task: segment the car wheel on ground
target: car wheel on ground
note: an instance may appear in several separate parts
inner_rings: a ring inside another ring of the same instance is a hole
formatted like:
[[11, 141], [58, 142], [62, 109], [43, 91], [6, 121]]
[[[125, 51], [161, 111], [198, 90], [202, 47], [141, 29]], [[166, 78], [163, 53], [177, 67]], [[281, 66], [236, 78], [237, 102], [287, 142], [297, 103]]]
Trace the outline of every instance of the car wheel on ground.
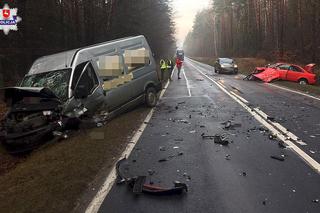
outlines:
[[298, 81], [300, 85], [307, 85], [308, 83], [307, 79], [301, 79]]
[[157, 103], [157, 93], [155, 88], [153, 87], [149, 87], [146, 91], [145, 102], [148, 107], [155, 107]]

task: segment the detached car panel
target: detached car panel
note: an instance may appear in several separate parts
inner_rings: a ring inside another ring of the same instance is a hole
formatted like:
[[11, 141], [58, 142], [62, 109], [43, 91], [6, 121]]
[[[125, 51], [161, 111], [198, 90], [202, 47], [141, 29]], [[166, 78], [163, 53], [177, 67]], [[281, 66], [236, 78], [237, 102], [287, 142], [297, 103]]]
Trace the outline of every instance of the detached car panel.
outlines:
[[[10, 151], [17, 152], [32, 149], [52, 136], [52, 131], [64, 131], [70, 128], [76, 127], [83, 118], [92, 118], [95, 114], [103, 112], [104, 115], [113, 115], [121, 109], [127, 109], [144, 101], [154, 107], [156, 94], [162, 88], [156, 72], [156, 65], [149, 46], [144, 36], [136, 36], [112, 41], [43, 57], [35, 61], [33, 65], [18, 87], [6, 88], [2, 90], [3, 96], [9, 110], [1, 126], [1, 138], [3, 143]], [[147, 98], [152, 97], [152, 102]]]

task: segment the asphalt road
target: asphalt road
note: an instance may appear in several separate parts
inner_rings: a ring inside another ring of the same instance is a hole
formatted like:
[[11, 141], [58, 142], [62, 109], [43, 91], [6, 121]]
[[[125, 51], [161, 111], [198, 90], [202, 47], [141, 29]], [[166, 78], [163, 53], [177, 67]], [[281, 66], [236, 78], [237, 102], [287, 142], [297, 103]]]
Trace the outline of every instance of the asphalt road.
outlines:
[[[243, 81], [241, 76], [213, 74], [213, 67], [186, 59], [181, 80], [177, 80], [176, 73], [159, 105], [124, 167], [127, 173], [133, 176], [146, 175], [148, 182], [167, 187], [171, 187], [175, 181], [188, 183], [189, 191], [181, 195], [168, 196], [134, 195], [131, 189], [124, 185], [114, 185], [101, 206], [99, 212], [244, 212], [248, 213], [265, 212], [320, 212], [320, 203], [316, 201], [320, 198], [320, 178], [319, 174], [320, 150], [320, 101], [279, 89], [263, 83]], [[202, 132], [208, 135], [225, 134], [230, 142], [228, 146], [222, 146], [209, 139], [204, 140], [201, 136]], [[280, 148], [277, 141], [268, 137], [276, 132], [281, 132], [279, 137], [285, 138], [288, 148]], [[230, 121], [235, 125], [229, 129], [224, 129], [223, 122]], [[275, 160], [270, 156], [284, 156], [284, 161]], [[169, 159], [163, 163], [158, 161], [164, 158]], [[269, 129], [261, 126], [264, 121]], [[266, 114], [270, 117], [263, 119]]]

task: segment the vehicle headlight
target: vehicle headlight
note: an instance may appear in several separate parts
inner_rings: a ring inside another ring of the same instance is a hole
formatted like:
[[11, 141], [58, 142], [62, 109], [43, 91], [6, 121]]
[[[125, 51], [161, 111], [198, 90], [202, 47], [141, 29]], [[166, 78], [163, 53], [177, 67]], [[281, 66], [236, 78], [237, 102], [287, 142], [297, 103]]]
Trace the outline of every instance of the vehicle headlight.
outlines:
[[238, 65], [236, 64], [234, 64], [234, 68], [238, 68]]
[[223, 68], [227, 67], [223, 64], [220, 66]]
[[46, 116], [50, 116], [52, 113], [52, 111], [43, 111], [43, 115]]

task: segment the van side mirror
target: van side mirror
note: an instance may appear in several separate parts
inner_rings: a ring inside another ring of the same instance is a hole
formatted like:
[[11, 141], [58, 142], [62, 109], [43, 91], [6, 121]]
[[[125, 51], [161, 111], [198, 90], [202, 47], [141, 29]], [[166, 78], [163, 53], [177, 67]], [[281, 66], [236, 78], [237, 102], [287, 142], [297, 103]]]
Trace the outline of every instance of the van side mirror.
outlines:
[[84, 99], [88, 97], [88, 92], [85, 86], [83, 85], [78, 85], [78, 86], [75, 91], [74, 96], [76, 99]]

